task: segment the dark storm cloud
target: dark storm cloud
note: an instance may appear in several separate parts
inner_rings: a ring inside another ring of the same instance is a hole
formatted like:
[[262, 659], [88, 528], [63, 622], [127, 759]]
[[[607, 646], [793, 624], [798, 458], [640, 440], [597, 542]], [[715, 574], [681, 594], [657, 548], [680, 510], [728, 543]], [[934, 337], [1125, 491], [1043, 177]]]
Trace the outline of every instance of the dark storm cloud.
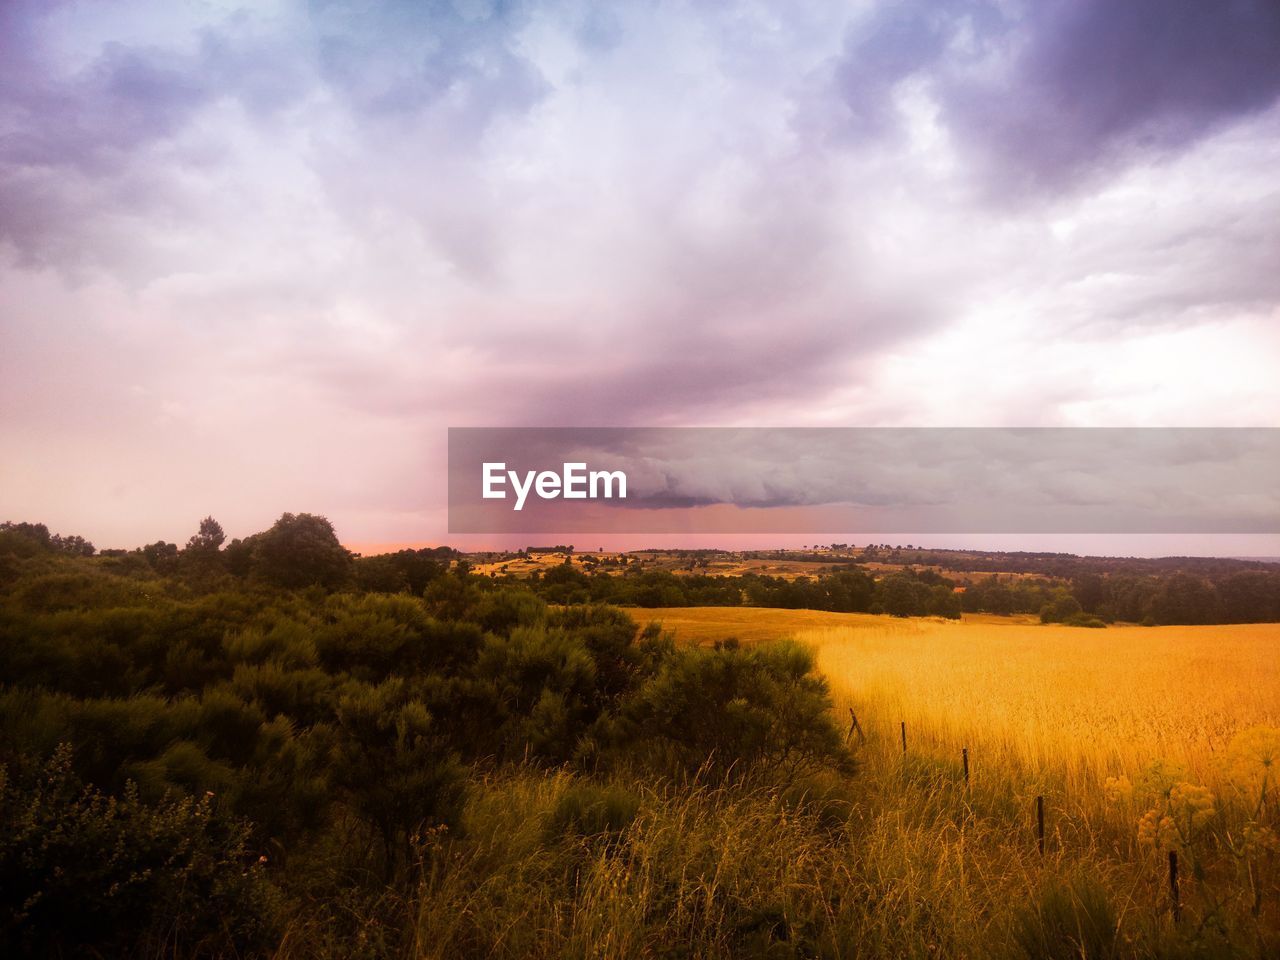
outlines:
[[1280, 5], [1272, 0], [1051, 0], [1012, 6], [980, 2], [885, 4], [850, 30], [835, 76], [855, 132], [879, 133], [891, 124], [888, 90], [906, 77], [923, 76], [935, 82], [945, 121], [969, 151], [985, 159], [1003, 194], [1017, 187], [1058, 188], [1117, 164], [1182, 147], [1241, 117], [1271, 106], [1280, 94]]
[[1062, 1], [1032, 15], [1033, 39], [1020, 54], [1004, 98], [988, 89], [956, 105], [973, 138], [988, 138], [1028, 180], [1051, 184], [1142, 153], [1167, 151], [1199, 139], [1229, 121], [1271, 105], [1280, 93], [1280, 5], [1271, 0], [1136, 0]]

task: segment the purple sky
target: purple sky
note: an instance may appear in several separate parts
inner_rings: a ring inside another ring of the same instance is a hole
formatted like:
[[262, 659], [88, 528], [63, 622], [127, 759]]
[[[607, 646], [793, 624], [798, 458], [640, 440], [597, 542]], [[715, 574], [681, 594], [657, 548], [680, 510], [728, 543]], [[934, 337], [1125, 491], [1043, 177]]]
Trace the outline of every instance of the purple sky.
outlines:
[[[576, 2], [224, 3], [3, 0], [0, 24], [0, 518], [39, 520], [107, 546], [182, 539], [210, 512], [235, 536], [263, 528], [284, 510], [326, 513], [351, 544], [445, 541], [445, 428], [451, 425], [1084, 426], [1267, 426], [1280, 424], [1280, 12], [1276, 0], [1057, 0], [1053, 2]], [[1132, 552], [1280, 553], [1274, 538], [1130, 545]], [[1129, 552], [1125, 544], [1058, 541], [1049, 547]]]

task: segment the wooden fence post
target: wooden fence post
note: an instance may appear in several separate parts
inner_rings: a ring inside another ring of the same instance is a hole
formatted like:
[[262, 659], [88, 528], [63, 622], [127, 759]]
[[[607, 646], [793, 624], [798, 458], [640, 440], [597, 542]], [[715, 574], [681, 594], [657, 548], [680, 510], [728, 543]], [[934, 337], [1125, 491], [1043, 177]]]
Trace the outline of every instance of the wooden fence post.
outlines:
[[1043, 856], [1045, 851], [1044, 803], [1044, 799], [1042, 795], [1036, 796], [1036, 807], [1037, 829], [1038, 847], [1040, 855]]
[[1168, 855], [1169, 873], [1169, 881], [1171, 901], [1171, 913], [1176, 924], [1180, 918], [1180, 898], [1178, 868], [1178, 856], [1176, 851], [1170, 850]]
[[905, 721], [902, 721], [900, 725], [901, 731], [902, 750], [904, 755], [906, 754], [907, 750], [906, 728]]
[[851, 725], [846, 740], [851, 739], [855, 732], [858, 734], [860, 742], [865, 742], [866, 738], [863, 730], [853, 709], [849, 708], [851, 720]]
[[969, 753], [967, 747], [963, 747], [962, 750], [963, 773], [966, 789], [969, 785], [970, 778], [969, 765]]

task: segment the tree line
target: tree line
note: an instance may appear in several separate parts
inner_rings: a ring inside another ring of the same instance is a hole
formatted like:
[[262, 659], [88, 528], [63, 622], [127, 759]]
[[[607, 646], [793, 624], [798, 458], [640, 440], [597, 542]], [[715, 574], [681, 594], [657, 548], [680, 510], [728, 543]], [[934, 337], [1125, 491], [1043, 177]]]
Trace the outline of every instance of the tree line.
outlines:
[[[753, 573], [730, 576], [639, 569], [631, 565], [599, 564], [588, 570], [568, 562], [520, 581], [510, 574], [494, 578], [507, 584], [519, 583], [553, 604], [602, 603], [641, 607], [742, 605], [911, 616], [959, 617], [962, 612], [1039, 615], [1043, 621], [1089, 626], [1123, 622], [1157, 625], [1261, 622], [1280, 622], [1280, 572], [1274, 564], [1213, 558], [1118, 559], [1077, 557], [1063, 554], [1001, 554], [976, 554], [990, 564], [1071, 570], [1071, 576], [1001, 574], [949, 576], [930, 567], [912, 568], [877, 577], [853, 563], [816, 575], [789, 579]], [[448, 546], [361, 557], [344, 550], [325, 519], [306, 514], [285, 514], [267, 531], [227, 542], [220, 524], [207, 516], [184, 547], [160, 541], [132, 551], [103, 550], [96, 560], [106, 569], [128, 574], [149, 573], [207, 579], [223, 575], [290, 589], [316, 583], [330, 590], [346, 587], [373, 592], [421, 594], [430, 582], [466, 560]], [[93, 557], [95, 547], [82, 537], [51, 534], [44, 524], [0, 523], [0, 583], [17, 558]], [[865, 548], [883, 560], [941, 559], [959, 565], [958, 553], [885, 546]]]
[[736, 575], [677, 574], [663, 570], [627, 571], [622, 573], [588, 572], [565, 562], [522, 582], [550, 602], [560, 604], [602, 602], [641, 607], [713, 606], [753, 606], [912, 616], [959, 617], [962, 613], [1021, 614], [1039, 615], [1043, 621], [1095, 626], [1118, 622], [1158, 625], [1263, 622], [1280, 622], [1280, 571], [1263, 569], [1233, 570], [1214, 580], [1183, 571], [1148, 575], [1086, 573], [1072, 579], [993, 574], [972, 580], [948, 577], [930, 569], [908, 569], [876, 578], [856, 566], [792, 579], [752, 573]]

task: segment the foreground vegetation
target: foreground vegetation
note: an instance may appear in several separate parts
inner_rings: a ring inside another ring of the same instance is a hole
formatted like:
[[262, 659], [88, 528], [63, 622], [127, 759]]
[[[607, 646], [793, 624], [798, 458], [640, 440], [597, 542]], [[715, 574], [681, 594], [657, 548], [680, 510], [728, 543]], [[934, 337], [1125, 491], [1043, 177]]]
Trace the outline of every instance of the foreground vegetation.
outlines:
[[[185, 547], [102, 557], [13, 526], [0, 536], [0, 952], [7, 956], [218, 957], [1270, 957], [1280, 951], [1275, 765], [1280, 755], [1276, 627], [1085, 630], [739, 608], [625, 611], [593, 604], [551, 605], [524, 586], [473, 575], [446, 550], [352, 559], [320, 517], [285, 515], [270, 531], [228, 545], [209, 519]], [[1182, 916], [1174, 922], [1162, 858], [1173, 848], [1183, 857]], [[1046, 798], [1048, 835], [1041, 854], [1031, 824], [1034, 797]], [[973, 775], [966, 784], [959, 749], [970, 749]]]
[[[349, 558], [322, 518], [286, 515], [270, 530], [232, 548], [209, 520], [160, 577], [147, 555], [94, 558], [35, 543], [7, 552], [0, 620], [0, 953], [37, 956], [367, 956], [560, 954], [580, 937], [589, 913], [574, 908], [593, 858], [617, 855], [621, 838], [638, 823], [682, 844], [671, 811], [696, 811], [711, 826], [742, 805], [805, 817], [804, 786], [814, 777], [846, 778], [852, 769], [810, 652], [792, 643], [762, 648], [678, 649], [655, 628], [640, 630], [623, 611], [594, 605], [553, 609], [528, 591], [501, 586], [415, 554], [399, 560], [425, 576], [421, 595], [353, 590]], [[693, 953], [736, 951], [741, 937], [737, 905], [726, 905], [723, 923], [712, 922], [705, 903], [677, 930], [667, 899], [683, 900], [695, 875], [655, 849], [653, 901], [646, 906], [645, 939], [675, 948], [696, 928]], [[548, 912], [533, 932], [519, 918], [540, 902]], [[712, 847], [703, 867], [716, 870]]]

